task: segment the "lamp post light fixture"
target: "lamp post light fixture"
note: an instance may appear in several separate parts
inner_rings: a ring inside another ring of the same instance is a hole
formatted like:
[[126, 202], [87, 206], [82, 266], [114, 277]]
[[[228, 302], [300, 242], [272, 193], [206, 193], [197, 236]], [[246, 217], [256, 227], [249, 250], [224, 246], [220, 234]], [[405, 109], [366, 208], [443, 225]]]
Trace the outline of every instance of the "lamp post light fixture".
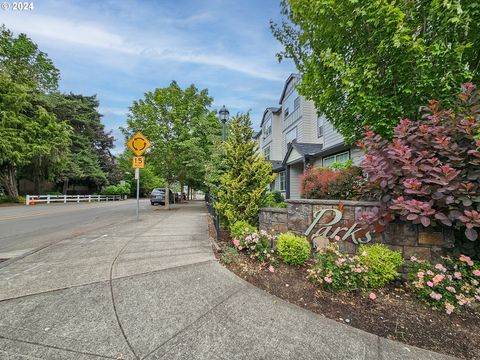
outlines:
[[222, 135], [223, 141], [226, 141], [226, 121], [228, 120], [229, 116], [229, 112], [225, 106], [224, 104], [223, 106], [219, 111], [219, 116], [222, 123], [223, 129]]

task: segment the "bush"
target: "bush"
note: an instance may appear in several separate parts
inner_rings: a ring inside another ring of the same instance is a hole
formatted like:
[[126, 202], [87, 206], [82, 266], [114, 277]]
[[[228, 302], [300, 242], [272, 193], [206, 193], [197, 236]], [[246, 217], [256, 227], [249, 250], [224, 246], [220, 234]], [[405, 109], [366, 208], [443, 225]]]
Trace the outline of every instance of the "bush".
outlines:
[[345, 165], [342, 167], [337, 164], [337, 170], [330, 168], [311, 168], [305, 171], [300, 180], [301, 184], [301, 197], [309, 199], [332, 199], [355, 200], [359, 199], [363, 194], [365, 181], [363, 177], [361, 167]]
[[290, 265], [303, 265], [309, 257], [311, 252], [311, 248], [308, 240], [304, 237], [297, 236], [292, 233], [284, 233], [279, 235], [276, 243], [277, 249], [278, 254], [282, 260], [286, 263]]
[[109, 185], [104, 188], [101, 192], [102, 195], [129, 195], [130, 193], [130, 184], [127, 182], [124, 186], [118, 185]]
[[461, 254], [457, 261], [448, 257], [443, 259], [443, 264], [439, 263], [434, 265], [427, 261], [419, 261], [413, 257], [411, 258], [412, 262], [408, 271], [408, 285], [418, 298], [425, 302], [435, 309], [443, 309], [449, 314], [455, 311], [459, 312], [462, 309], [475, 303], [480, 303], [480, 263], [472, 260], [467, 256]]
[[369, 287], [374, 288], [380, 287], [398, 278], [399, 277], [398, 268], [404, 262], [401, 253], [391, 250], [382, 244], [374, 244], [372, 245], [361, 245], [358, 251], [360, 262], [368, 269], [367, 274], [368, 278], [367, 283]]
[[236, 239], [240, 239], [243, 235], [248, 233], [249, 234], [256, 232], [257, 232], [257, 228], [249, 224], [248, 222], [244, 221], [236, 221], [230, 228], [230, 233], [232, 238]]
[[425, 226], [436, 225], [460, 227], [468, 240], [475, 240], [478, 236], [477, 230], [480, 226], [480, 139], [474, 139], [480, 128], [479, 117], [480, 112], [478, 92], [472, 83], [462, 85], [462, 91], [458, 96], [457, 110], [442, 110], [438, 101], [429, 100], [430, 106], [423, 108], [426, 113], [421, 120], [415, 121], [403, 119], [395, 129], [393, 140], [386, 140], [371, 131], [366, 132], [364, 141], [360, 145], [367, 151], [362, 166], [367, 175], [372, 189], [378, 192], [378, 196], [382, 203], [382, 207], [375, 210], [376, 214], [365, 214], [365, 219], [384, 222], [393, 219], [392, 215], [398, 215], [401, 219]]
[[236, 116], [229, 122], [227, 138], [224, 144], [223, 166], [224, 170], [221, 175], [217, 201], [215, 203], [215, 207], [224, 222], [228, 227], [238, 220], [244, 220], [253, 224], [258, 224], [258, 214], [264, 199], [264, 194], [268, 185], [275, 179], [270, 162], [264, 161], [264, 157], [257, 152], [257, 145], [253, 138], [253, 131], [249, 114]]
[[280, 191], [276, 190], [270, 193], [273, 194], [274, 200], [276, 203], [280, 203], [284, 202], [285, 199], [283, 195]]
[[330, 185], [337, 179], [340, 174], [339, 172], [329, 168], [311, 168], [306, 170], [302, 176], [300, 176], [301, 190], [301, 197], [309, 199], [325, 199], [329, 198]]
[[233, 263], [237, 263], [239, 260], [239, 254], [236, 248], [230, 246], [225, 248], [221, 256], [221, 258], [222, 262], [228, 265]]
[[271, 248], [271, 243], [273, 240], [273, 236], [268, 235], [263, 229], [258, 234], [257, 231], [245, 231], [240, 238], [234, 238], [233, 243], [236, 249], [243, 251], [248, 254], [252, 258], [262, 261], [269, 259], [272, 255], [273, 251]]
[[369, 280], [367, 273], [368, 269], [365, 265], [361, 263], [359, 256], [349, 256], [338, 251], [336, 244], [331, 244], [326, 248], [321, 250], [317, 253], [314, 267], [310, 269], [308, 277], [311, 281], [328, 290], [346, 292], [368, 288]]
[[280, 191], [272, 191], [274, 192], [269, 192], [265, 194], [262, 207], [282, 208], [286, 208], [286, 204], [284, 200], [283, 196]]
[[16, 199], [19, 204], [25, 204], [26, 200], [27, 199], [23, 196], [18, 196], [18, 198]]

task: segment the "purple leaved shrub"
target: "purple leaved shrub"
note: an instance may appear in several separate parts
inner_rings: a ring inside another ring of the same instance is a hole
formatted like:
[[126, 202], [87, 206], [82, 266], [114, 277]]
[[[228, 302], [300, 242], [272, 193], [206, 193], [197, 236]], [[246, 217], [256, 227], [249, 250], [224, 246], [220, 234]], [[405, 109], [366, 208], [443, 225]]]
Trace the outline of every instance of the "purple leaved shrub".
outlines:
[[480, 130], [480, 108], [479, 93], [472, 83], [462, 85], [456, 108], [445, 110], [438, 101], [430, 100], [429, 105], [423, 108], [424, 114], [418, 122], [403, 118], [395, 129], [393, 139], [387, 141], [367, 128], [364, 140], [359, 143], [366, 153], [362, 166], [368, 178], [370, 189], [378, 191], [382, 206], [373, 213], [365, 214], [364, 219], [372, 223], [376, 221], [383, 223], [397, 217], [424, 226], [441, 225], [461, 229], [469, 240], [477, 240], [480, 224], [480, 141], [477, 137]]

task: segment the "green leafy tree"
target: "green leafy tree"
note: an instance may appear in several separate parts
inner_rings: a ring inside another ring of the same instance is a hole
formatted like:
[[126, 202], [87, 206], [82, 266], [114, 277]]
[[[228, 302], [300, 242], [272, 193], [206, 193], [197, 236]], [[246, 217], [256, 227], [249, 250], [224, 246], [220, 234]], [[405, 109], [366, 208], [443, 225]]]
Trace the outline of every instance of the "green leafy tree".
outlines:
[[115, 184], [122, 179], [122, 174], [111, 153], [114, 139], [110, 132], [106, 132], [101, 120], [102, 115], [98, 112], [99, 102], [95, 95], [91, 96], [72, 94], [62, 94], [56, 93], [41, 97], [41, 101], [50, 112], [54, 113], [59, 121], [65, 121], [73, 128], [72, 139], [72, 144], [68, 158], [56, 170], [56, 179], [63, 182], [63, 191], [66, 192], [70, 181], [78, 182], [98, 188], [108, 183]]
[[39, 50], [37, 45], [23, 33], [15, 37], [11, 31], [5, 28], [5, 26], [0, 26], [0, 70], [6, 72], [14, 83], [25, 85], [28, 89], [34, 89], [43, 92], [51, 92], [57, 89], [60, 75], [58, 69], [56, 69], [52, 61], [48, 58], [47, 54]]
[[3, 70], [0, 74], [0, 181], [10, 197], [19, 197], [16, 172], [19, 166], [30, 163], [35, 157], [50, 156], [55, 157], [65, 148], [70, 145], [70, 139], [71, 129], [68, 124], [56, 120], [54, 115], [48, 112], [41, 106], [33, 105], [31, 94], [26, 86], [15, 83]]
[[334, 125], [348, 141], [353, 141], [360, 136], [365, 125], [371, 125], [377, 132], [388, 138], [401, 117], [417, 118], [421, 104], [433, 98], [448, 104], [453, 101], [450, 95], [460, 84], [468, 81], [479, 82], [480, 44], [480, 7], [478, 1], [464, 0], [436, 0], [414, 1], [364, 0], [360, 1], [346, 0], [282, 0], [284, 20], [281, 24], [272, 24], [273, 35], [284, 45], [284, 51], [278, 54], [279, 59], [292, 58], [303, 77], [297, 89], [305, 97], [313, 100], [316, 106]]
[[[154, 90], [145, 94], [144, 98], [134, 102], [130, 109], [125, 132], [127, 138], [137, 131], [141, 131], [152, 143], [152, 148], [147, 157], [147, 161], [153, 164], [155, 171], [165, 182], [165, 186], [168, 190], [177, 179], [185, 181], [189, 177], [188, 172], [192, 170], [191, 160], [192, 156], [199, 161], [203, 154], [192, 147], [198, 146], [205, 150], [207, 138], [205, 134], [215, 128], [213, 123], [214, 117], [213, 112], [208, 109], [212, 102], [212, 98], [208, 96], [207, 90], [199, 91], [193, 84], [183, 91], [176, 82], [172, 81], [169, 87]], [[169, 209], [169, 191], [166, 191], [165, 207]]]
[[252, 224], [258, 223], [258, 214], [263, 202], [263, 198], [269, 184], [276, 178], [272, 172], [271, 163], [264, 161], [264, 157], [258, 154], [256, 142], [252, 139], [253, 131], [249, 115], [239, 115], [232, 119], [225, 144], [225, 165], [226, 169], [220, 178], [220, 188], [218, 192], [218, 200], [215, 204], [216, 208], [223, 217], [225, 224], [228, 227], [239, 221], [246, 221]]

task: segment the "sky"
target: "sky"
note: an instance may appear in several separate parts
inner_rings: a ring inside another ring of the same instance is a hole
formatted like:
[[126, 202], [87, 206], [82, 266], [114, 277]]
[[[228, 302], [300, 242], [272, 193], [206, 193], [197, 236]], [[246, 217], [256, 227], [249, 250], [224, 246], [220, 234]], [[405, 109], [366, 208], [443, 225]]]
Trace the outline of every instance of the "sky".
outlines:
[[123, 152], [124, 142], [119, 127], [124, 126], [129, 106], [146, 92], [158, 88], [167, 87], [174, 79], [184, 88], [193, 83], [200, 89], [207, 88], [214, 101], [212, 109], [217, 110], [225, 104], [231, 115], [250, 111], [254, 128], [258, 129], [265, 107], [277, 106], [284, 82], [295, 67], [291, 61], [278, 62], [275, 54], [281, 50], [281, 45], [271, 34], [269, 20], [280, 20], [280, 0], [105, 0], [33, 0], [34, 9], [29, 11], [0, 10], [0, 22], [15, 33], [25, 32], [51, 58], [61, 74], [60, 91], [89, 95], [96, 94], [100, 102], [100, 112], [107, 130], [112, 130], [116, 139], [114, 153]]

